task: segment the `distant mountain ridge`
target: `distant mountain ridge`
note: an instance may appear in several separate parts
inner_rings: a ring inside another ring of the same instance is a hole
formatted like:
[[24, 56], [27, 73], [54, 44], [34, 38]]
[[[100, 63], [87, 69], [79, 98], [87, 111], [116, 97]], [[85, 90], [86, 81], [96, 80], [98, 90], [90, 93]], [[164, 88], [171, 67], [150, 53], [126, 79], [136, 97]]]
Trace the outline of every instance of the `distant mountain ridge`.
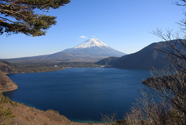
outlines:
[[14, 63], [25, 62], [96, 62], [96, 61], [112, 56], [120, 57], [126, 54], [121, 52], [120, 52], [110, 47], [101, 41], [96, 38], [92, 38], [88, 40], [79, 45], [72, 48], [63, 50], [63, 51], [52, 54], [39, 56], [32, 57], [28, 57], [11, 59], [6, 59], [6, 60]]
[[[101, 65], [111, 66], [112, 67], [124, 69], [130, 69], [147, 70], [152, 69], [152, 67], [157, 68], [155, 69], [160, 69], [164, 68], [164, 67], [169, 65], [168, 59], [166, 58], [166, 54], [161, 52], [156, 49], [158, 47], [162, 48], [166, 48], [167, 47], [167, 43], [165, 42], [156, 42], [158, 43], [153, 43], [145, 47], [139, 51], [135, 53], [131, 54], [125, 55], [119, 58], [106, 58], [97, 62], [96, 64]], [[177, 47], [181, 48], [179, 44], [178, 43]], [[173, 42], [174, 42], [174, 40], [170, 41]], [[186, 50], [181, 50], [184, 51]]]
[[13, 64], [6, 61], [0, 59], [0, 72], [7, 73], [7, 74], [11, 73], [15, 73], [17, 71], [15, 69], [17, 66]]
[[169, 61], [166, 59], [165, 58], [166, 55], [165, 54], [160, 52], [155, 49], [158, 46], [165, 46], [165, 42], [160, 42], [162, 43], [153, 43], [139, 51], [135, 53], [129, 55], [123, 56], [117, 59], [117, 60], [113, 65], [113, 67], [125, 69], [132, 69], [147, 70], [152, 69], [152, 67], [156, 68], [157, 69], [161, 69], [165, 66], [165, 62]]

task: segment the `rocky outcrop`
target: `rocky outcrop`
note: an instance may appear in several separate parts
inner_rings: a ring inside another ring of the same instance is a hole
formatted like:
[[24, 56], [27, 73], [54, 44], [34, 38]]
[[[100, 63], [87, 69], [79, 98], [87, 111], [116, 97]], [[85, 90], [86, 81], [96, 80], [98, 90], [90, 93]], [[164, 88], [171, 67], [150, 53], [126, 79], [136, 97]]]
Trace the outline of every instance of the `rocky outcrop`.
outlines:
[[0, 92], [10, 91], [14, 90], [18, 88], [17, 84], [12, 81], [9, 77], [4, 74], [5, 73], [0, 72]]

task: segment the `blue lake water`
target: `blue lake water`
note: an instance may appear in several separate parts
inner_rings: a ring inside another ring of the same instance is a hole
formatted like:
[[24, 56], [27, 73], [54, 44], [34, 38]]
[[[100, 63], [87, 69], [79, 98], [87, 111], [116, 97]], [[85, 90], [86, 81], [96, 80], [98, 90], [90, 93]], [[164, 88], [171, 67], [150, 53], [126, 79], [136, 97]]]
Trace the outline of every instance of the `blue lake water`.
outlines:
[[53, 72], [37, 73], [13, 74], [8, 75], [14, 82], [18, 84], [18, 89], [14, 91], [2, 93], [6, 96], [9, 96], [10, 99], [36, 108], [44, 110], [51, 109], [59, 111], [59, 113], [65, 116], [69, 119], [73, 121], [98, 121], [98, 123], [101, 119], [101, 114], [108, 114], [117, 113], [117, 119], [121, 119], [124, 115], [130, 108], [135, 101], [140, 95], [140, 89], [146, 89], [147, 87], [141, 83], [142, 79], [147, 79], [150, 75], [150, 71], [134, 70], [127, 70], [111, 68], [66, 68], [68, 69]]

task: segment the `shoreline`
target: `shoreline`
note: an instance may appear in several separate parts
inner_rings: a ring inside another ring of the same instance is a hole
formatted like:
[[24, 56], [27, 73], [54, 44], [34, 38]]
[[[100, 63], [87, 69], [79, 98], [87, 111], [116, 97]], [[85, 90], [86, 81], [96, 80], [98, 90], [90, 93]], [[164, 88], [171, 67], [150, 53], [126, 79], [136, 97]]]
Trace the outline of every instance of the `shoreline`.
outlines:
[[1, 93], [5, 92], [9, 92], [14, 91], [18, 89], [18, 86], [16, 89], [4, 90], [0, 90], [0, 92], [3, 92]]
[[50, 72], [64, 70], [70, 68], [111, 68], [104, 65], [99, 65], [101, 66], [93, 67], [63, 67], [60, 69], [55, 70], [43, 71], [31, 71], [30, 72], [28, 71], [29, 72], [25, 71], [18, 72], [20, 71], [16, 72], [10, 73], [6, 73], [2, 72], [6, 75], [13, 74], [17, 74], [21, 73], [19, 74], [26, 73], [39, 73]]

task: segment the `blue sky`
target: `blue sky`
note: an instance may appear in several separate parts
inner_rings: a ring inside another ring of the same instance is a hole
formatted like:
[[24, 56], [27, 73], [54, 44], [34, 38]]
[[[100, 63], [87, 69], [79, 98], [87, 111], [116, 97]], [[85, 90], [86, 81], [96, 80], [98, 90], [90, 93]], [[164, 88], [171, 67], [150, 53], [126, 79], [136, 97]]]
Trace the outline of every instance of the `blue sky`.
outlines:
[[[11, 35], [8, 36], [4, 34], [0, 36], [0, 58], [11, 58], [31, 56], [50, 54], [61, 51], [68, 48], [71, 48], [85, 41], [90, 38], [95, 37], [115, 49], [123, 52], [128, 54], [133, 53], [138, 51], [144, 47], [154, 42], [162, 41], [161, 39], [154, 35], [150, 33], [153, 30], [160, 28], [164, 30], [172, 29], [176, 32], [180, 26], [176, 23], [184, 17], [183, 12], [184, 7], [180, 7], [173, 4], [174, 0], [114, 0], [70, 0], [72, 2], [56, 10], [50, 10], [47, 14], [57, 16], [57, 24], [53, 26], [48, 30], [46, 36], [34, 37], [27, 36], [23, 34]], [[80, 36], [84, 36], [87, 38], [80, 38]]]

